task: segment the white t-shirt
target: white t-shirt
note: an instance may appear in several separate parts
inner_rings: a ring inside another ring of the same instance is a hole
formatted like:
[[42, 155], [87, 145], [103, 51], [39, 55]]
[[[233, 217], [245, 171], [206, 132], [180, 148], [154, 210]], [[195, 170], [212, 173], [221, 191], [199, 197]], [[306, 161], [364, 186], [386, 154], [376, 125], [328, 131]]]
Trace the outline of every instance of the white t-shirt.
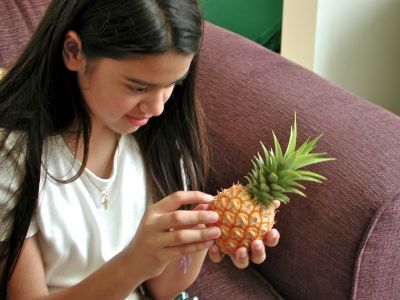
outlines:
[[[111, 177], [107, 179], [99, 178], [87, 169], [77, 180], [67, 184], [57, 182], [52, 177], [59, 179], [69, 179], [76, 173], [80, 166], [60, 136], [48, 138], [48, 146], [43, 155], [48, 173], [47, 177], [43, 167], [42, 172], [38, 207], [29, 231], [28, 236], [38, 233], [40, 247], [43, 257], [46, 280], [50, 293], [72, 286], [85, 278], [128, 245], [135, 234], [146, 207], [148, 198], [143, 163], [138, 144], [131, 135], [124, 135], [120, 138], [118, 147], [114, 157], [114, 163]], [[108, 191], [108, 204], [105, 208], [103, 191]], [[127, 299], [137, 299], [137, 293], [133, 292]]]

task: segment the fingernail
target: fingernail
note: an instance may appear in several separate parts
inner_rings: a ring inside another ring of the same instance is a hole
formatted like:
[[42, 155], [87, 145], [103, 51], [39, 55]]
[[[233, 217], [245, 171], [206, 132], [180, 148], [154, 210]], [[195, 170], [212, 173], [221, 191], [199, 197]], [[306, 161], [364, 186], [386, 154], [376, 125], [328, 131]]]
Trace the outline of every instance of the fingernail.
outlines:
[[271, 232], [271, 237], [272, 239], [276, 239], [278, 236], [278, 234], [276, 230], [274, 229], [272, 229]]
[[210, 249], [211, 252], [215, 254], [217, 254], [219, 251], [218, 246], [214, 244]]
[[260, 251], [258, 250], [262, 250], [263, 246], [264, 247], [261, 243], [257, 243], [255, 246], [255, 250]]
[[216, 238], [219, 237], [220, 233], [220, 229], [216, 227], [211, 227], [213, 228], [209, 228], [208, 231], [208, 237], [214, 239], [212, 238]]
[[214, 241], [212, 240], [208, 241], [206, 243], [208, 249], [210, 250], [213, 245], [214, 245]]
[[276, 229], [272, 229], [272, 230], [269, 236], [266, 240], [268, 246], [272, 247], [276, 246], [279, 240], [279, 233]]
[[214, 200], [214, 196], [213, 196], [209, 194], [205, 194], [205, 197], [207, 201], [211, 201]]
[[219, 217], [218, 213], [214, 212], [212, 212], [210, 211], [208, 215], [208, 220], [210, 223], [214, 223], [218, 221], [219, 219]]

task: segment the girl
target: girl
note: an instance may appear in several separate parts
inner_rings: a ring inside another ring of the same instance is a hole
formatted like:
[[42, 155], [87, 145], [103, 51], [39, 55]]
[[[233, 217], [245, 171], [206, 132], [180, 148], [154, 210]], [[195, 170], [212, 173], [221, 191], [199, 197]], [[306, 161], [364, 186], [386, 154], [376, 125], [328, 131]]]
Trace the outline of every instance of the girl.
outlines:
[[[198, 192], [205, 188], [208, 158], [201, 110], [194, 96], [196, 62], [202, 36], [202, 21], [196, 0], [53, 0], [23, 54], [0, 82], [0, 172], [1, 299], [137, 299], [139, 286], [145, 287], [155, 299], [171, 299], [190, 285], [198, 275], [208, 249], [211, 260], [218, 262], [223, 258], [212, 241], [221, 235], [219, 229], [209, 225], [216, 222], [218, 214], [206, 210], [213, 196]], [[245, 249], [239, 249], [232, 260], [237, 267], [244, 268], [249, 262], [262, 263], [265, 258], [264, 244], [258, 241], [253, 243], [250, 257]], [[274, 246], [280, 237], [276, 230], [271, 230], [265, 244]], [[182, 208], [188, 206], [196, 206], [189, 211]]]

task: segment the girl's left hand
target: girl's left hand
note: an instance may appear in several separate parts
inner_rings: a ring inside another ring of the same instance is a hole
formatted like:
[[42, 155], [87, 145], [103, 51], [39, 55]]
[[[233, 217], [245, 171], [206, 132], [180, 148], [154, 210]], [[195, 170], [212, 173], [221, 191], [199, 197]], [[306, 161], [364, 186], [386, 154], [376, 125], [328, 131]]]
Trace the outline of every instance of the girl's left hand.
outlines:
[[[264, 262], [266, 258], [265, 246], [270, 247], [275, 247], [279, 241], [280, 235], [277, 229], [273, 228], [266, 235], [264, 241], [258, 240], [254, 240], [251, 244], [251, 248], [250, 255], [248, 250], [244, 247], [239, 248], [235, 252], [235, 254], [229, 255], [233, 263], [237, 268], [244, 269], [249, 265], [250, 261], [256, 264], [260, 264]], [[224, 255], [220, 251], [218, 246], [215, 243], [209, 250], [209, 257], [213, 262], [217, 263], [223, 260]], [[280, 203], [279, 201], [274, 201], [275, 207], [278, 208]]]

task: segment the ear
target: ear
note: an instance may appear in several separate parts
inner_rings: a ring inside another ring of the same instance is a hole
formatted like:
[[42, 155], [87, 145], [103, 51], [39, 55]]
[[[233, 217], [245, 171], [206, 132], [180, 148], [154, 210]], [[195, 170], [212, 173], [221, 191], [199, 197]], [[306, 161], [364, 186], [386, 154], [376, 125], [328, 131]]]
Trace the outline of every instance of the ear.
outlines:
[[67, 69], [71, 71], [77, 71], [83, 68], [86, 62], [85, 58], [82, 51], [82, 45], [81, 40], [77, 33], [73, 31], [68, 31], [65, 36], [63, 46], [63, 50], [62, 52], [64, 63]]

